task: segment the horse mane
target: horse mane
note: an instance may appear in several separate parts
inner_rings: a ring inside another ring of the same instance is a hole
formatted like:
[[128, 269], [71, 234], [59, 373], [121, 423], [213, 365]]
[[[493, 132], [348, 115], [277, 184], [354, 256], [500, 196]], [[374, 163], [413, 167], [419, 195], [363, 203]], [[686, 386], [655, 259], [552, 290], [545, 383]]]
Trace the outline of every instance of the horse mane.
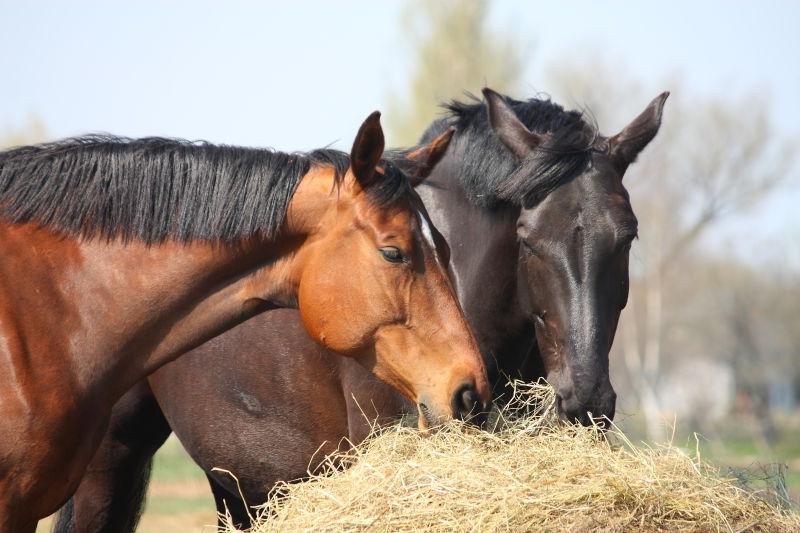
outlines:
[[[338, 187], [349, 167], [349, 156], [343, 152], [327, 149], [291, 154], [265, 149], [256, 149], [156, 137], [135, 139], [104, 135], [89, 135], [50, 143], [16, 148], [0, 153], [0, 218], [16, 223], [35, 222], [72, 236], [134, 239], [153, 244], [171, 238], [182, 241], [197, 240], [230, 241], [258, 234], [271, 239], [283, 224], [289, 203], [301, 178], [316, 166], [332, 167]], [[367, 189], [372, 197], [381, 204], [391, 201], [408, 188], [408, 179], [401, 173], [392, 171], [390, 180], [384, 180]]]
[[422, 136], [421, 143], [427, 143], [450, 127], [455, 125], [456, 131], [449, 150], [459, 162], [459, 179], [469, 199], [478, 206], [492, 208], [504, 202], [522, 206], [530, 206], [541, 200], [554, 190], [580, 174], [589, 164], [594, 144], [599, 135], [595, 124], [584, 119], [583, 112], [567, 111], [548, 99], [533, 98], [526, 101], [520, 101], [503, 96], [522, 122], [534, 133], [545, 134], [544, 141], [523, 161], [518, 161], [493, 132], [489, 123], [486, 104], [472, 95], [467, 95], [469, 102], [452, 101], [444, 105], [448, 115], [435, 121]]

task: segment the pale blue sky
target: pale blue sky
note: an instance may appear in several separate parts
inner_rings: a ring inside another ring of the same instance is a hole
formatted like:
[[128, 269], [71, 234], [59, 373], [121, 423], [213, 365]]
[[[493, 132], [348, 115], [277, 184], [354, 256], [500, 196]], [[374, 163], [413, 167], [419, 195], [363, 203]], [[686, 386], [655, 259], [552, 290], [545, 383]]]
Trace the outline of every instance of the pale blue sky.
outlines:
[[[383, 109], [389, 91], [402, 92], [409, 63], [407, 46], [397, 20], [404, 5], [402, 1], [184, 2], [13, 2], [0, 1], [0, 131], [22, 127], [31, 115], [41, 117], [53, 138], [100, 130], [129, 136], [164, 135], [294, 150], [329, 145], [347, 149], [360, 121], [373, 109]], [[668, 76], [679, 72], [691, 90], [724, 94], [728, 91], [755, 90], [774, 100], [775, 120], [786, 133], [800, 134], [800, 3], [787, 1], [639, 2], [538, 2], [506, 0], [495, 3], [492, 24], [509, 28], [534, 43], [531, 68], [525, 73], [528, 88], [549, 91], [542, 81], [544, 69], [558, 58], [585, 55], [604, 57], [626, 69], [626, 74], [657, 93]], [[740, 232], [780, 239], [785, 228], [798, 237], [800, 190], [796, 183], [773, 195], [763, 207], [727, 225], [718, 237], [721, 242]], [[608, 132], [620, 125], [607, 125]]]

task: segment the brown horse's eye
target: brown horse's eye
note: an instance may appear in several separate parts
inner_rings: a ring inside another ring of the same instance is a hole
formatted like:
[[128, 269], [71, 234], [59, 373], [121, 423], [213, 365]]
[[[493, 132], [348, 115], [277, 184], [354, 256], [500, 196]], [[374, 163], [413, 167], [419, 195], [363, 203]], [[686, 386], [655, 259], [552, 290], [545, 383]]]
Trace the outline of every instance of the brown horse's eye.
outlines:
[[399, 263], [404, 262], [404, 258], [402, 252], [398, 248], [394, 247], [384, 247], [379, 249], [385, 260], [386, 260], [392, 263]]

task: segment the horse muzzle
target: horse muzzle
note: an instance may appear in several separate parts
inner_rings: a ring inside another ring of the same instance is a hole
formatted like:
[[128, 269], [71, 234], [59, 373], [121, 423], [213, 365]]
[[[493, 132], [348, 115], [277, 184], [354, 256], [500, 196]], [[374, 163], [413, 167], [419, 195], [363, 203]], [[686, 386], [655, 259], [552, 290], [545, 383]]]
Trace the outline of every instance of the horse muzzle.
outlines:
[[608, 428], [614, 417], [617, 395], [610, 383], [601, 390], [595, 390], [583, 397], [586, 399], [582, 401], [580, 396], [571, 387], [561, 387], [557, 390], [556, 401], [556, 407], [561, 418], [569, 422], [579, 423], [585, 426], [596, 425], [604, 429]]

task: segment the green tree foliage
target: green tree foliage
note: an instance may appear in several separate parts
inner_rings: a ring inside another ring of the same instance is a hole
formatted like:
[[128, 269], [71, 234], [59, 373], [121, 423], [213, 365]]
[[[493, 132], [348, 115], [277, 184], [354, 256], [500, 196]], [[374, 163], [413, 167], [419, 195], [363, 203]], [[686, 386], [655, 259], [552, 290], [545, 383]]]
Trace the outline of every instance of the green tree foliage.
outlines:
[[522, 44], [523, 40], [503, 31], [490, 28], [488, 22], [490, 3], [486, 0], [441, 0], [436, 2], [411, 0], [401, 20], [402, 34], [410, 47], [412, 70], [408, 78], [409, 86], [402, 86], [390, 96], [387, 120], [392, 145], [408, 145], [416, 142], [425, 128], [440, 112], [439, 103], [464, 96], [465, 90], [477, 95], [482, 87], [489, 86], [500, 91], [513, 91], [518, 89], [525, 71], [530, 47]]

